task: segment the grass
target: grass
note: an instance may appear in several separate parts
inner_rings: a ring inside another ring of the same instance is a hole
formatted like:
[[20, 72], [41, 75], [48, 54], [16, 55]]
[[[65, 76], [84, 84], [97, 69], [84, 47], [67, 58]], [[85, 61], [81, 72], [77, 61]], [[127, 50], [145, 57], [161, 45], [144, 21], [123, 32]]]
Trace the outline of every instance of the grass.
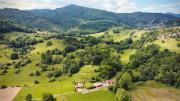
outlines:
[[179, 101], [180, 89], [175, 88], [166, 86], [160, 83], [153, 81], [147, 81], [144, 86], [136, 86], [133, 90], [129, 91], [130, 95], [132, 96], [132, 100], [135, 101]]
[[10, 54], [14, 51], [11, 49], [7, 48], [7, 46], [5, 45], [0, 45], [0, 53], [1, 51], [0, 58], [0, 63], [4, 63], [11, 62], [13, 61], [10, 59]]
[[91, 92], [86, 94], [76, 93], [66, 95], [62, 96], [58, 96], [57, 99], [59, 101], [114, 101], [115, 99], [115, 94], [114, 94], [106, 89], [102, 89], [102, 90]]
[[123, 53], [120, 54], [122, 63], [125, 64], [127, 64], [129, 61], [129, 57], [133, 54], [135, 54], [136, 50], [134, 49], [135, 50], [129, 49], [122, 51], [125, 53], [121, 54]]
[[74, 81], [86, 81], [87, 85], [89, 85], [89, 82], [88, 82], [91, 76], [95, 75], [93, 71], [95, 71], [93, 70], [99, 67], [95, 66], [87, 65], [83, 67], [82, 67], [80, 71], [81, 72], [77, 72], [79, 73], [73, 75], [72, 77], [62, 76], [57, 79], [57, 81], [50, 83], [48, 81], [46, 75], [42, 75], [41, 77], [36, 78], [39, 82], [40, 80], [40, 84], [33, 84], [32, 81], [28, 82], [32, 85], [28, 85], [28, 87], [23, 87], [23, 88], [17, 96], [16, 95], [15, 101], [19, 101], [24, 100], [25, 96], [29, 93], [31, 93], [33, 96], [33, 98], [37, 98], [41, 97], [43, 93], [60, 94], [69, 92], [73, 92], [74, 91], [73, 84]]
[[89, 36], [95, 37], [99, 37], [104, 35], [106, 33], [102, 32], [100, 33], [90, 34]]
[[141, 31], [137, 30], [136, 30], [134, 34], [132, 36], [133, 41], [135, 41], [140, 40], [142, 35], [147, 31], [144, 30], [139, 30]]
[[[16, 96], [14, 100], [17, 101], [22, 101], [24, 100], [26, 95], [30, 93], [33, 95], [33, 98], [37, 98], [41, 97], [43, 93], [61, 94], [62, 93], [70, 92], [74, 91], [73, 84], [72, 82], [75, 81], [86, 81], [88, 86], [89, 84], [90, 86], [89, 80], [91, 77], [91, 76], [95, 75], [94, 70], [94, 69], [98, 68], [97, 66], [93, 66], [89, 65], [82, 67], [79, 73], [75, 74], [71, 77], [63, 76], [59, 77], [55, 82], [49, 83], [47, 78], [46, 73], [42, 73], [41, 75], [37, 77], [35, 76], [31, 77], [29, 74], [32, 72], [34, 72], [39, 69], [36, 65], [38, 62], [39, 64], [41, 60], [40, 58], [40, 54], [38, 54], [38, 52], [40, 53], [57, 48], [58, 49], [63, 50], [64, 47], [61, 40], [50, 39], [52, 40], [47, 40], [50, 41], [54, 44], [51, 46], [46, 46], [47, 41], [43, 41], [45, 42], [32, 46], [36, 48], [27, 55], [32, 61], [33, 62], [23, 67], [21, 67], [21, 70], [19, 74], [17, 74], [13, 73], [17, 70], [12, 67], [11, 66], [9, 70], [8, 68], [8, 73], [0, 76], [0, 85], [15, 86], [21, 86], [23, 87], [19, 94]], [[0, 61], [5, 62], [9, 61], [11, 62], [10, 58], [3, 55], [6, 54], [9, 55], [13, 52], [11, 49], [4, 49], [5, 45], [1, 44], [0, 47], [1, 48], [0, 52], [4, 54], [1, 54]], [[16, 37], [16, 35], [21, 35], [24, 33], [19, 33], [13, 32], [15, 33], [8, 33], [6, 37], [6, 38], [15, 39]], [[49, 67], [56, 67], [60, 68], [62, 67], [61, 63], [60, 65], [52, 65]], [[37, 80], [41, 83], [37, 84], [34, 84], [33, 81], [35, 80]], [[26, 85], [28, 86], [23, 86]]]
[[[33, 50], [32, 49], [31, 54], [37, 54], [39, 51], [39, 53], [46, 52], [48, 50], [52, 50], [57, 48], [58, 49], [63, 50], [64, 47], [62, 43], [62, 40], [58, 40], [52, 39], [51, 40], [45, 41], [42, 43], [40, 43], [34, 46], [35, 48], [35, 50]], [[46, 46], [46, 43], [49, 41], [51, 41], [53, 45], [51, 46]]]
[[155, 42], [153, 43], [156, 44], [160, 46], [161, 48], [161, 50], [166, 49], [166, 48], [173, 52], [175, 52], [180, 53], [180, 48], [178, 47], [177, 46], [178, 42], [179, 44], [180, 42], [179, 42], [175, 39], [168, 39], [164, 40], [165, 42], [164, 43], [160, 40], [153, 41]]

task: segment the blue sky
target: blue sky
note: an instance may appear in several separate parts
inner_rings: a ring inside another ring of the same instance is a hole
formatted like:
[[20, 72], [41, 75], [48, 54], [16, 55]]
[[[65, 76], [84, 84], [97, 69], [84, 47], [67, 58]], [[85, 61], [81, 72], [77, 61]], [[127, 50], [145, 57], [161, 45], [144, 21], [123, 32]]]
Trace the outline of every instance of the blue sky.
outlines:
[[0, 0], [0, 8], [13, 8], [24, 9], [42, 9], [46, 8], [47, 9], [51, 9], [60, 8], [70, 4], [74, 4], [87, 7], [100, 9], [110, 11], [119, 13], [130, 12], [139, 12], [137, 11], [146, 12], [160, 12], [164, 13], [169, 12], [176, 13], [180, 14], [180, 0]]

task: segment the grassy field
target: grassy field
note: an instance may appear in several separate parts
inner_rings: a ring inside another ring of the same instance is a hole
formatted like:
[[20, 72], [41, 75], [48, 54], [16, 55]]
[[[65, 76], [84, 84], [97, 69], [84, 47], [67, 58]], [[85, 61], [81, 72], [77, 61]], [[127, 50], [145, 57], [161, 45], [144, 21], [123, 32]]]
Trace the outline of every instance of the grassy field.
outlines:
[[129, 57], [136, 52], [136, 50], [128, 49], [123, 51], [125, 53], [121, 54], [123, 53], [120, 54], [122, 63], [125, 64], [127, 64], [129, 61]]
[[133, 90], [129, 91], [129, 92], [132, 97], [132, 101], [179, 101], [180, 89], [175, 88], [166, 86], [160, 83], [153, 81], [147, 81], [144, 86], [136, 86]]
[[178, 47], [177, 46], [178, 42], [179, 44], [180, 42], [175, 39], [168, 39], [164, 40], [164, 44], [161, 40], [155, 40], [157, 41], [153, 42], [161, 47], [161, 49], [165, 49], [166, 48], [170, 50], [171, 51], [175, 52], [180, 53], [180, 48]]
[[102, 90], [91, 92], [86, 94], [76, 93], [66, 95], [60, 96], [57, 97], [57, 101], [112, 101], [116, 100], [113, 98], [115, 98], [115, 94], [114, 94], [106, 89], [102, 89]]
[[23, 87], [23, 88], [17, 96], [16, 95], [15, 101], [19, 101], [23, 100], [28, 93], [31, 93], [33, 96], [33, 98], [37, 98], [41, 97], [43, 93], [47, 93], [58, 94], [72, 92], [74, 91], [73, 84], [74, 81], [86, 81], [86, 84], [89, 85], [89, 80], [91, 76], [95, 75], [94, 73], [94, 69], [98, 68], [95, 66], [87, 65], [83, 67], [82, 67], [79, 73], [73, 75], [72, 77], [62, 76], [61, 77], [57, 79], [57, 81], [50, 83], [48, 81], [47, 77], [44, 75], [40, 76], [42, 77], [35, 78], [40, 81], [40, 84], [32, 84], [32, 80], [30, 83], [32, 85], [30, 85], [27, 87]]

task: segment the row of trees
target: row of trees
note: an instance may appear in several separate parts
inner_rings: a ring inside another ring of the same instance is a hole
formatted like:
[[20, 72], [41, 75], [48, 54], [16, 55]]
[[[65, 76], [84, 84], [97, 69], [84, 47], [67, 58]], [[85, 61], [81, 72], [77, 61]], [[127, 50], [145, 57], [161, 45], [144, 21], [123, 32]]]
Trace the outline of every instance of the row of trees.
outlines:
[[13, 40], [8, 43], [9, 47], [12, 48], [20, 48], [25, 47], [29, 45], [35, 45], [35, 44], [43, 42], [43, 40], [29, 37], [27, 37], [23, 38], [25, 37], [19, 37], [15, 40]]

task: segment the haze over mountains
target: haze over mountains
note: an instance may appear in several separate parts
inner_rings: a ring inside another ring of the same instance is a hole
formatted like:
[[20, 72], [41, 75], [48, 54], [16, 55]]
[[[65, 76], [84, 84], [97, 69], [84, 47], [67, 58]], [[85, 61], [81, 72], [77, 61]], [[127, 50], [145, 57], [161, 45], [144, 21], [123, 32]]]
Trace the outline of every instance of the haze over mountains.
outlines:
[[[11, 23], [12, 25], [17, 27], [17, 26], [21, 28], [22, 26], [26, 29], [30, 29], [43, 31], [58, 32], [64, 32], [64, 31], [80, 33], [80, 34], [84, 34], [98, 32], [104, 31], [113, 26], [117, 26], [138, 27], [150, 27], [166, 25], [179, 25], [180, 23], [180, 18], [179, 18], [171, 13], [166, 14], [160, 13], [145, 13], [141, 12], [129, 13], [117, 13], [100, 10], [74, 5], [69, 5], [67, 6], [62, 8], [58, 8], [53, 10], [47, 9], [22, 10], [8, 8], [2, 9], [0, 9], [0, 16], [1, 22], [5, 22], [9, 24]], [[1, 29], [4, 28], [3, 31], [6, 27], [5, 23], [1, 23], [0, 22], [1, 28]]]

